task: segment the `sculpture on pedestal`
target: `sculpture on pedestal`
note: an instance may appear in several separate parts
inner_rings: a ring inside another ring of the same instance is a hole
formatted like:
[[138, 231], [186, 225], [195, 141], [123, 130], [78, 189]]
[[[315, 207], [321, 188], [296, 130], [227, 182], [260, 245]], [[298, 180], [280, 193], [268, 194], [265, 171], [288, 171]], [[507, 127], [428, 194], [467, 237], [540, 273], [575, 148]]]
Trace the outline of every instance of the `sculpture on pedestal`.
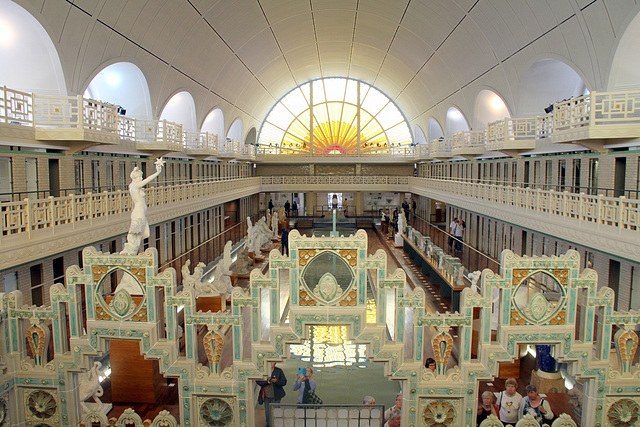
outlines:
[[120, 254], [127, 255], [136, 255], [138, 252], [143, 239], [148, 238], [150, 234], [149, 225], [146, 216], [147, 207], [145, 197], [144, 186], [156, 178], [162, 171], [164, 161], [161, 157], [155, 161], [156, 172], [142, 180], [142, 172], [136, 166], [130, 174], [132, 180], [129, 186], [129, 192], [133, 203], [133, 207], [131, 213], [131, 222], [126, 242]]
[[249, 256], [249, 248], [246, 246], [239, 251], [238, 256], [236, 262], [231, 266], [232, 270], [240, 276], [247, 276], [250, 272], [250, 268], [252, 264], [252, 260]]
[[273, 216], [272, 216], [270, 224], [271, 224], [272, 236], [271, 238], [277, 240], [278, 236], [278, 214], [276, 213], [275, 212]]
[[[90, 412], [103, 412], [111, 409], [111, 405], [102, 403], [99, 397], [103, 396], [103, 387], [100, 385], [99, 370], [102, 366], [101, 362], [95, 361], [92, 368], [85, 372], [78, 373], [78, 391], [79, 399], [83, 414]], [[84, 401], [93, 397], [94, 403], [87, 405]], [[89, 407], [91, 404], [92, 408]]]

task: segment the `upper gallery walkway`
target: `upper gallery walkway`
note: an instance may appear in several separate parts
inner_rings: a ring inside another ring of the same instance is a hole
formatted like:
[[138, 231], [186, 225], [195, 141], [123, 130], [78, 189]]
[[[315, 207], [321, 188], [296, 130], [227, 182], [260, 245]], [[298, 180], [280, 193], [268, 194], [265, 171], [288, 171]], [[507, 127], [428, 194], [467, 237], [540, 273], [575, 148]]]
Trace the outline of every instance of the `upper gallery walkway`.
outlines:
[[[460, 181], [394, 176], [272, 176], [245, 178], [177, 185], [149, 187], [146, 191], [149, 210], [148, 217], [151, 224], [156, 224], [261, 192], [317, 192], [334, 190], [361, 192], [409, 192], [436, 200], [531, 230], [549, 235], [635, 262], [640, 262], [640, 200], [591, 195]], [[128, 192], [114, 191], [0, 203], [0, 270], [126, 233], [129, 225], [131, 202]]]
[[34, 94], [0, 86], [0, 137], [7, 142], [62, 146], [68, 155], [92, 148], [139, 153], [156, 157], [172, 153], [194, 158], [286, 163], [315, 162], [350, 163], [410, 162], [458, 158], [491, 157], [506, 155], [518, 157], [524, 153], [557, 151], [558, 146], [568, 151], [568, 144], [604, 153], [612, 143], [624, 144], [640, 136], [640, 91], [596, 92], [555, 103], [552, 113], [537, 117], [506, 118], [488, 124], [486, 130], [456, 132], [450, 139], [435, 139], [427, 144], [411, 144], [363, 150], [359, 148], [344, 155], [332, 155], [293, 150], [283, 146], [257, 146], [206, 132], [188, 132], [183, 129], [183, 125], [165, 120], [146, 120], [125, 116], [122, 107], [80, 96], [55, 96]]

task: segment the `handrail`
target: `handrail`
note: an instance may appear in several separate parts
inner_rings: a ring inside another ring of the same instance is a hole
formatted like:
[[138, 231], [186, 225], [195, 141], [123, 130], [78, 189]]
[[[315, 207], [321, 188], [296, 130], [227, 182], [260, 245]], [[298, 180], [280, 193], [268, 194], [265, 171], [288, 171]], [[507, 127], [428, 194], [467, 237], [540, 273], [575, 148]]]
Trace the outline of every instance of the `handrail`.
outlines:
[[[258, 158], [281, 154], [320, 157], [335, 157], [337, 154], [281, 147], [254, 146], [230, 139], [219, 140], [218, 136], [202, 132], [186, 132], [181, 124], [163, 120], [143, 120], [120, 115], [118, 106], [81, 96], [43, 95], [32, 94], [0, 86], [0, 123], [41, 128], [81, 129], [118, 134], [122, 139], [144, 144], [157, 143], [169, 144], [164, 147], [176, 151], [182, 151], [186, 148], [205, 148], [236, 157]], [[488, 124], [486, 131], [465, 131], [454, 134], [452, 139], [434, 139], [422, 145], [384, 147], [345, 151], [344, 155], [359, 157], [386, 156], [408, 159], [418, 159], [426, 157], [448, 155], [452, 149], [471, 148], [486, 146], [487, 150], [501, 149], [503, 144], [547, 139], [555, 132], [587, 127], [640, 125], [640, 91], [622, 91], [618, 92], [596, 92], [554, 103], [554, 111], [546, 116], [517, 118], [505, 118]]]
[[[374, 185], [395, 185], [404, 187], [414, 185], [421, 188], [454, 194], [511, 207], [526, 209], [558, 217], [572, 218], [589, 223], [612, 226], [621, 230], [640, 231], [640, 201], [623, 197], [610, 197], [599, 195], [590, 195], [539, 189], [460, 181], [402, 176], [266, 176], [153, 187], [147, 188], [147, 203], [149, 207], [167, 205], [174, 202], [189, 200], [241, 189], [251, 185], [260, 186], [262, 191], [269, 191], [269, 186], [276, 185], [296, 186], [325, 185], [336, 187], [347, 185], [360, 185], [367, 189]], [[92, 193], [0, 203], [1, 229], [0, 237], [33, 231], [121, 213], [130, 210], [130, 198], [127, 192], [119, 190], [110, 192]]]
[[[73, 226], [80, 221], [91, 221], [98, 218], [104, 218], [107, 222], [110, 216], [128, 212], [131, 208], [132, 203], [128, 192], [119, 190], [110, 192], [92, 193], [59, 197], [51, 197], [44, 199], [27, 199], [16, 202], [0, 202], [1, 229], [0, 236], [0, 243], [3, 237], [18, 234], [25, 233], [30, 237], [32, 232], [41, 229], [54, 229], [59, 226], [70, 224]], [[260, 186], [260, 178], [255, 177], [168, 186], [150, 187], [145, 190], [147, 207], [165, 206], [177, 202], [197, 199], [211, 196], [227, 192], [234, 192], [246, 188], [251, 185]]]
[[640, 200], [633, 200], [622, 197], [607, 197], [600, 195], [590, 195], [539, 189], [515, 187], [438, 179], [422, 178], [411, 177], [409, 182], [426, 189], [459, 195], [502, 205], [506, 207], [521, 208], [559, 217], [571, 218], [590, 223], [615, 227], [621, 230], [640, 232], [640, 216], [636, 214], [640, 211]]

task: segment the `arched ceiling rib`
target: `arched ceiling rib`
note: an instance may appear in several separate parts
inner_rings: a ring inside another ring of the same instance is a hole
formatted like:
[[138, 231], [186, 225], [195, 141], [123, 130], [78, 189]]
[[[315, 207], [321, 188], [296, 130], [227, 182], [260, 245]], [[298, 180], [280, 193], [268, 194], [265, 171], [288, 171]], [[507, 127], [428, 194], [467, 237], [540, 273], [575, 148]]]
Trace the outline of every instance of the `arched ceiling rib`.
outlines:
[[[621, 26], [628, 15], [639, 8], [630, 1], [603, 4], [605, 0], [378, 0], [254, 0], [250, 1], [206, 0], [40, 0], [39, 17], [60, 47], [69, 88], [79, 93], [91, 73], [112, 58], [133, 58], [146, 75], [154, 105], [160, 105], [179, 88], [193, 92], [200, 121], [214, 104], [223, 109], [226, 117], [242, 116], [248, 126], [258, 126], [274, 103], [291, 88], [311, 79], [334, 76], [350, 77], [371, 83], [395, 100], [410, 121], [425, 124], [428, 117], [454, 103], [471, 112], [475, 95], [482, 85], [495, 87], [512, 107], [516, 105], [518, 76], [527, 69], [531, 57], [547, 53], [568, 58], [598, 88], [608, 65], [603, 61]], [[16, 0], [34, 13], [31, 0]]]

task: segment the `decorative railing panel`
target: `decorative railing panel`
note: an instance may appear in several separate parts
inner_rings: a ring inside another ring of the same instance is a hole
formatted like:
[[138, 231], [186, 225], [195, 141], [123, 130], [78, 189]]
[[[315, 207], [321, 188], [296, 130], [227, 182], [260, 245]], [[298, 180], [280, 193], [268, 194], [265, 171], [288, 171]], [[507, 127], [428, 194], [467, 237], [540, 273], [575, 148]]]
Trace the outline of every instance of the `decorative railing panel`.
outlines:
[[51, 96], [33, 95], [34, 113], [36, 127], [66, 129], [76, 129], [91, 130], [103, 132], [114, 133], [118, 131], [118, 121], [117, 106], [83, 98], [81, 95], [75, 97], [61, 96]]
[[590, 105], [591, 94], [579, 97], [573, 98], [563, 101], [554, 104], [554, 110], [553, 114], [554, 118], [554, 130], [559, 131], [578, 128], [590, 125]]
[[34, 117], [33, 114], [33, 96], [28, 93], [10, 89], [5, 86], [0, 86], [0, 123], [18, 124], [21, 125], [33, 126]]
[[536, 211], [558, 217], [570, 217], [579, 219], [586, 222], [611, 226], [624, 230], [637, 230], [640, 225], [640, 217], [637, 212], [640, 207], [640, 200], [621, 197], [607, 197], [600, 195], [590, 195], [529, 188], [525, 188], [459, 181], [437, 179], [417, 178], [412, 177], [410, 183], [422, 188], [470, 197], [493, 203]]
[[[73, 223], [94, 219], [127, 212], [131, 209], [131, 200], [128, 192], [118, 190], [113, 192], [91, 193], [43, 199], [27, 199], [17, 202], [4, 202], [0, 204], [0, 213], [2, 217], [2, 231], [0, 237], [27, 232]], [[243, 178], [233, 180], [205, 182], [161, 187], [152, 187], [145, 190], [148, 207], [159, 207], [215, 195], [219, 195], [240, 190], [252, 185], [260, 185], [260, 178]]]
[[591, 126], [608, 125], [640, 124], [640, 91], [631, 91], [629, 92], [594, 92], [591, 96], [591, 105], [590, 109], [591, 113]]

